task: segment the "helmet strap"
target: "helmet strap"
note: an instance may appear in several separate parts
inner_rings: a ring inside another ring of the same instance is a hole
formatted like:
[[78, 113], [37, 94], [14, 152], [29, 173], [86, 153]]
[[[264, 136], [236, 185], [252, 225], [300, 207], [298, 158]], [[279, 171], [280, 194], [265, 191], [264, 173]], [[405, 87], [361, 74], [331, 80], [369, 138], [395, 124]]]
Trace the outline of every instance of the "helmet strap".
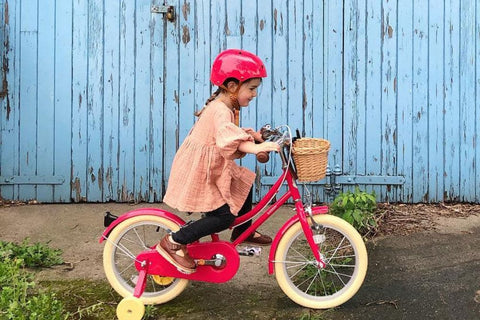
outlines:
[[234, 121], [235, 125], [239, 126], [240, 124], [240, 106], [238, 100], [238, 93], [243, 82], [241, 81], [240, 81], [235, 91], [233, 92], [232, 92], [223, 85], [219, 86], [223, 89], [229, 93], [230, 102], [231, 102], [233, 109], [234, 117]]

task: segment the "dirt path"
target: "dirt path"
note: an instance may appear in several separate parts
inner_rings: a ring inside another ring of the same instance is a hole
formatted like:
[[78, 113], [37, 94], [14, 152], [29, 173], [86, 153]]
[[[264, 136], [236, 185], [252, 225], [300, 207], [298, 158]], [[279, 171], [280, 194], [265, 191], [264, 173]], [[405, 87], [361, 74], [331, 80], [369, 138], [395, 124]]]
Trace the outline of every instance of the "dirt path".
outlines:
[[[368, 242], [369, 268], [365, 282], [355, 297], [337, 309], [324, 311], [313, 311], [300, 307], [288, 299], [279, 288], [275, 280], [267, 271], [268, 248], [258, 257], [242, 257], [239, 273], [226, 284], [191, 283], [187, 290], [177, 298], [162, 307], [172, 310], [172, 318], [176, 318], [174, 310], [181, 308], [188, 315], [188, 319], [238, 319], [297, 319], [306, 314], [317, 315], [323, 319], [415, 319], [420, 313], [424, 319], [480, 319], [480, 214], [480, 206], [466, 205], [401, 205], [395, 206], [383, 205], [384, 217], [378, 236]], [[33, 242], [49, 242], [52, 247], [62, 249], [64, 258], [69, 264], [42, 271], [38, 276], [42, 279], [86, 279], [105, 280], [102, 265], [102, 254], [103, 246], [97, 242], [103, 230], [103, 212], [108, 211], [117, 214], [141, 207], [140, 205], [116, 204], [82, 204], [58, 205], [17, 205], [0, 207], [0, 240], [19, 242], [28, 237]], [[291, 207], [284, 207], [261, 231], [271, 234], [293, 213]], [[220, 237], [229, 238], [229, 232], [223, 232]], [[161, 203], [154, 206], [165, 208]], [[190, 219], [179, 213], [183, 219]]]

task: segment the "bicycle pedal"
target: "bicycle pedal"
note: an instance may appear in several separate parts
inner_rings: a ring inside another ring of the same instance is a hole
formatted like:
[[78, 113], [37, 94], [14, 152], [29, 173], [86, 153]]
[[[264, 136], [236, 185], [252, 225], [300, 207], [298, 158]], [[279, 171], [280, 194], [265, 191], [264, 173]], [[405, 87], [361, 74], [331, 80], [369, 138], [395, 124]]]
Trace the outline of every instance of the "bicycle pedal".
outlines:
[[237, 250], [238, 254], [244, 256], [259, 256], [261, 253], [262, 248], [260, 247], [244, 246], [246, 247], [238, 247]]

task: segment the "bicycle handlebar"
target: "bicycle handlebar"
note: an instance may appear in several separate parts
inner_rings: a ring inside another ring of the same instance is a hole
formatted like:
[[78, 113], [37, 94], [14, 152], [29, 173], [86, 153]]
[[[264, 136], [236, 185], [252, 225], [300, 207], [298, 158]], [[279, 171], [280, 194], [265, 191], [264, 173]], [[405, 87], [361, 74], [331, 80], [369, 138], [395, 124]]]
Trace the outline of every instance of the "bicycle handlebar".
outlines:
[[[286, 146], [286, 145], [290, 144], [291, 136], [290, 129], [287, 136], [286, 134], [287, 132], [282, 132], [277, 128], [272, 128], [270, 124], [265, 124], [260, 130], [260, 132], [264, 141], [270, 141], [278, 143], [282, 147]], [[265, 163], [269, 161], [269, 152], [262, 151], [256, 154], [257, 161], [261, 163]]]

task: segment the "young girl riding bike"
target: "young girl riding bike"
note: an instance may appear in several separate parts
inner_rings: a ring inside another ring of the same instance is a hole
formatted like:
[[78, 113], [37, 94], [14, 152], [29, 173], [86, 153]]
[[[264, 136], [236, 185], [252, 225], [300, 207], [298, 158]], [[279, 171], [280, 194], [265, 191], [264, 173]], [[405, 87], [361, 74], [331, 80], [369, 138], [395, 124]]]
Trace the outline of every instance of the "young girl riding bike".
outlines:
[[[256, 175], [246, 168], [238, 166], [234, 160], [244, 157], [248, 153], [257, 154], [261, 152], [279, 151], [279, 145], [273, 142], [264, 142], [260, 133], [249, 128], [245, 129], [240, 128], [238, 118], [240, 107], [247, 107], [255, 96], [263, 78], [267, 76], [265, 66], [259, 57], [245, 50], [229, 49], [220, 53], [213, 62], [210, 80], [219, 89], [207, 100], [203, 109], [195, 115], [200, 117], [176, 153], [172, 166], [166, 193], [163, 201], [171, 207], [187, 212], [205, 212], [204, 217], [163, 238], [156, 248], [159, 253], [179, 270], [187, 274], [195, 271], [196, 263], [187, 253], [186, 245], [213, 233], [217, 233], [230, 227], [237, 215], [244, 214], [251, 209], [252, 186]], [[266, 245], [272, 242], [270, 237], [254, 232], [246, 240], [260, 245]], [[232, 241], [250, 225], [246, 223], [232, 231]]]

